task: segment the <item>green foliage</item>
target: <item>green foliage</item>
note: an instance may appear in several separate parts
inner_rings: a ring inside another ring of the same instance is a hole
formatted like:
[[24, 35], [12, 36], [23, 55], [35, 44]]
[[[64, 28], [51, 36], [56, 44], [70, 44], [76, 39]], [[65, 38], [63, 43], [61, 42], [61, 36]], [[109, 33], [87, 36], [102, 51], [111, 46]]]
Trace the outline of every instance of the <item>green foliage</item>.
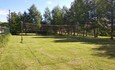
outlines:
[[63, 23], [63, 14], [62, 9], [58, 6], [56, 6], [52, 11], [52, 24], [55, 25], [62, 25]]
[[9, 23], [5, 22], [0, 22], [0, 25], [3, 26], [9, 27]]
[[68, 25], [69, 16], [68, 15], [69, 9], [65, 6], [63, 6], [62, 10], [63, 14], [62, 18], [63, 16], [63, 25]]
[[71, 12], [73, 12], [73, 15], [75, 19], [74, 20], [75, 22], [84, 23], [85, 10], [84, 8], [85, 8], [83, 0], [75, 0], [72, 6], [71, 7]]
[[1, 34], [0, 37], [0, 48], [1, 48], [6, 46], [8, 41], [9, 41], [10, 34]]
[[[16, 33], [20, 33], [20, 21], [22, 21], [24, 22], [25, 31], [26, 29], [26, 25], [25, 23], [29, 23], [31, 26], [31, 24], [36, 25], [37, 28], [38, 26], [38, 30], [41, 26], [41, 22], [53, 25], [57, 25], [64, 26], [62, 25], [76, 26], [73, 28], [67, 28], [69, 29], [65, 28], [61, 29], [61, 27], [58, 28], [60, 29], [58, 30], [62, 30], [64, 32], [68, 32], [68, 35], [70, 31], [72, 35], [73, 31], [75, 36], [77, 30], [77, 34], [79, 33], [83, 33], [83, 37], [85, 32], [86, 32], [86, 34], [90, 31], [94, 31], [94, 38], [96, 33], [97, 34], [96, 38], [97, 36], [98, 38], [98, 34], [103, 33], [104, 30], [106, 30], [108, 35], [111, 31], [111, 36], [112, 36], [114, 32], [114, 27], [113, 29], [114, 25], [113, 26], [114, 22], [115, 14], [114, 16], [115, 11], [114, 6], [115, 8], [115, 1], [113, 0], [108, 1], [110, 0], [74, 0], [72, 3], [70, 8], [65, 7], [61, 8], [58, 6], [54, 7], [53, 10], [50, 11], [49, 8], [46, 8], [44, 13], [43, 15], [43, 19], [42, 21], [42, 17], [40, 13], [37, 9], [37, 8], [34, 4], [28, 9], [28, 13], [26, 12], [22, 13], [24, 14], [11, 13], [10, 21], [11, 19], [11, 33], [18, 34]], [[56, 28], [53, 28], [53, 30], [49, 30], [52, 31], [54, 30], [54, 32], [61, 32], [56, 29], [58, 29], [56, 26]], [[108, 25], [112, 24], [111, 25], [111, 26]]]
[[47, 9], [46, 7], [45, 12], [43, 16], [44, 16], [44, 20], [47, 24], [51, 24], [51, 19], [52, 19], [50, 10], [49, 9], [48, 7]]
[[10, 30], [11, 34], [16, 34], [20, 33], [21, 29], [22, 14], [19, 12], [18, 14], [14, 12], [12, 12], [11, 15], [11, 17], [9, 17], [10, 21], [9, 25], [10, 23]]
[[38, 28], [42, 27], [41, 26], [41, 16], [40, 12], [39, 12], [34, 4], [28, 9], [29, 13], [29, 19], [30, 17], [29, 21], [30, 19], [30, 23], [37, 24]]
[[8, 15], [10, 15], [8, 18], [8, 19], [10, 26], [10, 30], [11, 34], [15, 34], [15, 35], [20, 33], [21, 31], [21, 22], [23, 22], [23, 26], [22, 30], [26, 29], [26, 23], [31, 23], [29, 24], [37, 25], [35, 26], [39, 29], [41, 26], [41, 18], [42, 18], [39, 11], [37, 9], [34, 4], [28, 9], [29, 13], [25, 12], [24, 12], [22, 15], [19, 11], [18, 14], [14, 12], [10, 12], [12, 13]]

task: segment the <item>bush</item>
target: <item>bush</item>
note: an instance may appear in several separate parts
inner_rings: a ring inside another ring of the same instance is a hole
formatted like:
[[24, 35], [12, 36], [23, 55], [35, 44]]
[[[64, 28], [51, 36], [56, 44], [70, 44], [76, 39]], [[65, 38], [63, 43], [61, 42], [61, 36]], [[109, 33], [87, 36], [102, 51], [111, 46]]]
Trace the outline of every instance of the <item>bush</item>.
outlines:
[[7, 43], [9, 40], [10, 34], [1, 34], [0, 37], [0, 48], [1, 48], [7, 45]]

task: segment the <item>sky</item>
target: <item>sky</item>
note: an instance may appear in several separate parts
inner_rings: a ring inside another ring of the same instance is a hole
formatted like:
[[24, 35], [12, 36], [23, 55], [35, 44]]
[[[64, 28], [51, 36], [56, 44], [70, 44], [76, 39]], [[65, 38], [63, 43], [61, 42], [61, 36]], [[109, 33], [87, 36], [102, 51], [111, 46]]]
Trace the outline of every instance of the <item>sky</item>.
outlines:
[[37, 8], [41, 13], [42, 14], [43, 14], [46, 7], [48, 7], [51, 11], [55, 6], [59, 5], [62, 9], [63, 6], [67, 6], [69, 8], [71, 4], [71, 2], [75, 1], [73, 0], [0, 0], [0, 21], [5, 22], [7, 21], [8, 10], [11, 10], [13, 13], [13, 11], [18, 12], [22, 12], [23, 14], [24, 11], [28, 11], [28, 10], [32, 4], [35, 4]]

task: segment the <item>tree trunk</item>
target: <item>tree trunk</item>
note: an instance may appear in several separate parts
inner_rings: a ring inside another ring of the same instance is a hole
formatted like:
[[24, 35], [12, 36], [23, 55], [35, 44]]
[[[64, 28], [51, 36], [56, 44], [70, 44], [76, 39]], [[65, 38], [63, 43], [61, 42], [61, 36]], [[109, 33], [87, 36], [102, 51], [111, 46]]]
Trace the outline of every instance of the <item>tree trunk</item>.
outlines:
[[86, 38], [87, 36], [87, 29], [86, 31]]
[[83, 29], [83, 38], [85, 35], [85, 31]]
[[73, 36], [75, 36], [76, 30], [76, 26], [74, 26], [73, 29]]
[[94, 38], [97, 38], [98, 36], [98, 28], [95, 28], [94, 31]]
[[94, 34], [94, 38], [96, 38], [96, 29], [93, 30]]

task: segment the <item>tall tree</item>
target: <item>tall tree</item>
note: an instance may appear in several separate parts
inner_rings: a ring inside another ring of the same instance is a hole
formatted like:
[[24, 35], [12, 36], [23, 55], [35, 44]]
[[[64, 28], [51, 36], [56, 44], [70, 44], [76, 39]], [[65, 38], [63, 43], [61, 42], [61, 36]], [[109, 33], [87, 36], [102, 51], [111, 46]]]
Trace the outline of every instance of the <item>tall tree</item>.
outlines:
[[63, 14], [62, 9], [58, 6], [56, 6], [52, 11], [52, 22], [53, 20], [52, 24], [55, 25], [59, 25], [63, 24], [62, 20], [63, 22]]
[[110, 17], [111, 25], [111, 39], [113, 40], [114, 35], [113, 37], [114, 29], [114, 21], [115, 15], [114, 17], [115, 11], [115, 0], [109, 0], [110, 7], [110, 11], [111, 15], [110, 13], [111, 19]]
[[36, 24], [40, 29], [41, 26], [41, 18], [42, 18], [40, 13], [37, 9], [35, 5], [34, 4], [27, 10], [29, 11], [30, 23]]
[[63, 6], [62, 11], [63, 23], [65, 25], [67, 25], [68, 21], [68, 15], [67, 15], [69, 11], [69, 9], [65, 6]]
[[43, 16], [44, 16], [44, 19], [47, 24], [51, 24], [51, 13], [48, 7], [47, 9], [46, 7], [45, 12]]
[[84, 35], [85, 29], [84, 31], [85, 19], [86, 13], [85, 8], [85, 4], [84, 0], [74, 0], [74, 1], [71, 6], [70, 10], [73, 15], [73, 17], [74, 17], [72, 21], [74, 22], [71, 24], [75, 24], [74, 25], [79, 23], [81, 27], [81, 28], [83, 31], [82, 30], [83, 34], [84, 37]]
[[12, 11], [11, 16], [8, 20], [10, 19], [10, 30], [11, 34], [16, 34], [20, 33], [20, 23], [22, 16], [23, 15], [19, 12], [18, 14], [14, 12], [13, 13]]

